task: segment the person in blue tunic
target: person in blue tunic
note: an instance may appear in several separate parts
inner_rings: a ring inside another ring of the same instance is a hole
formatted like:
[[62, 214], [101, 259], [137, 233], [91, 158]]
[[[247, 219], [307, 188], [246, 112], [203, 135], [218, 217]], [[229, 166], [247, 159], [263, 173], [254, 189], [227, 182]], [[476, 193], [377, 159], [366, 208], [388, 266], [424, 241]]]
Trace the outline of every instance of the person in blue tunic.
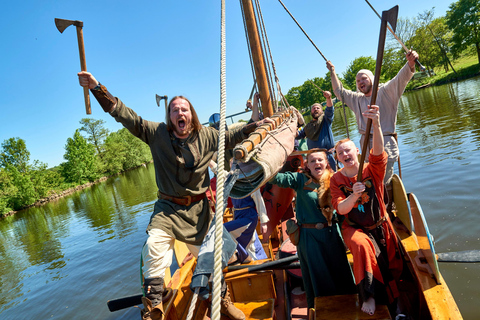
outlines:
[[[260, 190], [257, 190], [248, 196], [240, 199], [229, 198], [232, 202], [233, 220], [224, 223], [225, 227], [237, 244], [237, 248], [236, 252], [230, 261], [232, 263], [236, 262], [243, 263], [247, 263], [255, 260], [268, 259], [256, 231], [257, 224], [260, 217], [261, 229], [263, 235], [267, 230], [267, 223], [269, 219], [266, 212], [266, 208]], [[209, 167], [216, 175], [217, 167], [215, 162], [211, 161]]]
[[267, 259], [267, 256], [260, 241], [256, 231], [258, 220], [260, 218], [262, 234], [266, 232], [267, 227], [266, 223], [269, 221], [263, 199], [259, 190], [256, 190], [252, 195], [239, 199], [232, 198], [233, 208], [233, 220], [232, 220], [223, 224], [229, 233], [230, 233], [237, 243], [237, 250], [236, 254], [239, 263], [246, 263], [255, 260]]
[[333, 173], [327, 160], [327, 151], [323, 149], [312, 149], [307, 151], [306, 163], [304, 172], [293, 172], [279, 173], [269, 182], [285, 188], [293, 188], [296, 192], [296, 221], [299, 227], [300, 231], [297, 247], [297, 253], [299, 258], [304, 286], [306, 293], [308, 307], [313, 309], [315, 297], [319, 296], [349, 294], [357, 293], [351, 269], [347, 259], [344, 245], [339, 228], [338, 219], [331, 206], [330, 179]]
[[313, 104], [311, 107], [311, 112], [312, 120], [300, 131], [296, 138], [298, 140], [305, 138], [307, 138], [307, 145], [309, 150], [315, 148], [322, 148], [327, 150], [329, 164], [332, 170], [336, 172], [336, 164], [333, 156], [334, 140], [332, 129], [332, 124], [334, 117], [334, 109], [330, 91], [324, 91], [323, 94], [326, 99], [326, 105], [325, 112], [323, 112], [322, 105], [318, 103]]

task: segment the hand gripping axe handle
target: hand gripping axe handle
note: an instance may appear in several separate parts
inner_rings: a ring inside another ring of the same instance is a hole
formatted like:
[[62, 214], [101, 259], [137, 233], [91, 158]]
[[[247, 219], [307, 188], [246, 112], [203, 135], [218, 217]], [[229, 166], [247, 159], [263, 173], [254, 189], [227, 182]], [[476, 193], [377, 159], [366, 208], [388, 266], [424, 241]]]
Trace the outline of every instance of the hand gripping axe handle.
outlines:
[[[75, 25], [76, 26], [79, 51], [81, 67], [81, 71], [87, 71], [84, 46], [83, 33], [82, 27], [84, 22], [76, 20], [75, 21], [55, 18], [55, 24], [60, 33], [63, 33], [64, 30], [71, 25]], [[86, 111], [87, 114], [91, 114], [91, 110], [89, 94], [88, 88], [84, 88], [84, 95]]]

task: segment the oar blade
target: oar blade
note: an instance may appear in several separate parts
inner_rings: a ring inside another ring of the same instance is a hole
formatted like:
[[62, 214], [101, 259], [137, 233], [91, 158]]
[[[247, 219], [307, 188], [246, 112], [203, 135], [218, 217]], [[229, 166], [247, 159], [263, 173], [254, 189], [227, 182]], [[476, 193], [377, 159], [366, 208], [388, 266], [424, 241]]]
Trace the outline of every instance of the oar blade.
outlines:
[[140, 294], [138, 295], [125, 297], [107, 301], [107, 305], [110, 311], [112, 312], [130, 307], [137, 305], [142, 304], [141, 298], [144, 295]]
[[452, 252], [442, 253], [438, 253], [438, 256], [437, 261], [442, 262], [459, 262], [476, 263], [480, 262], [480, 250], [466, 250], [468, 251]]

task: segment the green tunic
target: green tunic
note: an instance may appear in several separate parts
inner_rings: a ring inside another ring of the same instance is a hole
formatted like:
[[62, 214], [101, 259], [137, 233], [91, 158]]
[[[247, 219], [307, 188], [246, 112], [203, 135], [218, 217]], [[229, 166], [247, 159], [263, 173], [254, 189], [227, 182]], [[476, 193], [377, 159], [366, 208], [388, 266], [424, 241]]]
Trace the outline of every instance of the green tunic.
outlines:
[[[301, 228], [299, 242], [297, 246], [297, 252], [300, 261], [302, 276], [307, 298], [308, 308], [314, 308], [314, 298], [318, 296], [349, 294], [356, 293], [355, 285], [350, 267], [346, 257], [345, 248], [338, 225], [335, 223], [331, 226], [320, 230], [307, 228]], [[291, 172], [277, 174], [270, 182], [285, 188], [290, 188], [296, 191], [296, 218], [299, 225], [306, 223], [311, 224], [328, 222], [317, 207], [318, 201], [316, 189], [320, 186], [313, 182], [305, 186], [309, 178], [302, 173]]]
[[[116, 107], [110, 114], [134, 135], [149, 145], [153, 158], [157, 186], [160, 192], [177, 197], [202, 194], [207, 190], [210, 183], [210, 179], [208, 171], [208, 165], [213, 155], [217, 151], [219, 138], [217, 129], [204, 127], [195, 134], [191, 134], [187, 139], [179, 139], [167, 130], [167, 124], [144, 120], [131, 109], [125, 106], [119, 98]], [[181, 241], [189, 244], [200, 245], [207, 231], [210, 219], [208, 200], [204, 199], [189, 206], [178, 205], [170, 201], [159, 199], [155, 204], [153, 213], [147, 230], [159, 228]], [[229, 130], [226, 134], [226, 149], [230, 149], [243, 140], [245, 136], [241, 127], [235, 130]]]

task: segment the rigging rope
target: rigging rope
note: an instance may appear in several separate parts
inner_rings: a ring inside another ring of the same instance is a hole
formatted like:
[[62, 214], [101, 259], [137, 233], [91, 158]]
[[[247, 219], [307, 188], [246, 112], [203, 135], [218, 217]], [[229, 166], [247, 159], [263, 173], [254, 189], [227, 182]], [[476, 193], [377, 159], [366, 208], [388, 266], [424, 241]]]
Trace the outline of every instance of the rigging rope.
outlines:
[[347, 138], [349, 138], [350, 140], [348, 124], [346, 115], [344, 99], [343, 89], [343, 85], [340, 81], [340, 84], [342, 88], [340, 89], [341, 91], [341, 95], [342, 97], [341, 102], [342, 100], [342, 105], [344, 116], [345, 123], [346, 129]]
[[[242, 18], [244, 26], [245, 38], [246, 38], [247, 48], [250, 48], [250, 43], [249, 39], [248, 34], [245, 17], [244, 9], [242, 4], [242, 0], [239, 0], [241, 10], [242, 14]], [[256, 84], [255, 73], [254, 69], [253, 60], [250, 49], [248, 49], [249, 56], [251, 68], [252, 76], [254, 84], [253, 87], [254, 88], [256, 88]], [[250, 99], [252, 98], [252, 94], [250, 94]], [[252, 93], [253, 91], [253, 89], [252, 88]]]
[[223, 213], [225, 209], [224, 193], [225, 173], [224, 167], [225, 151], [226, 108], [226, 49], [225, 4], [225, 0], [221, 0], [221, 82], [220, 121], [218, 147], [217, 180], [217, 196], [215, 220], [215, 239], [214, 262], [213, 290], [212, 297], [212, 301], [211, 320], [220, 320], [221, 284], [222, 273], [223, 225]]
[[318, 86], [310, 79], [308, 79], [313, 85], [323, 93], [325, 91], [323, 90]]
[[[297, 25], [302, 31], [316, 49], [324, 59], [325, 61], [329, 61], [328, 60], [318, 48], [313, 41], [308, 35], [298, 22], [290, 12], [281, 0], [278, 0], [283, 7], [286, 11], [291, 17]], [[347, 137], [350, 138], [349, 135], [349, 131], [348, 126], [345, 109], [345, 105], [343, 101], [344, 101], [343, 96], [343, 92], [342, 95], [342, 105], [344, 114], [346, 129]]]
[[[283, 109], [286, 109], [290, 107], [281, 90], [281, 85], [280, 87], [279, 79], [276, 72], [275, 64], [273, 60], [273, 57], [266, 32], [266, 29], [261, 10], [258, 0], [256, 0], [258, 8], [257, 12], [260, 20], [261, 20], [262, 32], [265, 34], [264, 47], [266, 47], [271, 61], [271, 67], [272, 67], [278, 94], [281, 98], [280, 102], [281, 101], [283, 105]], [[274, 111], [279, 111], [278, 103], [278, 99], [275, 90], [270, 89], [272, 90], [272, 94], [274, 98], [273, 103], [276, 110]], [[269, 87], [271, 87], [271, 77], [272, 79], [270, 68], [270, 63], [269, 66]]]
[[[256, 5], [255, 6], [257, 12], [256, 16], [258, 19], [257, 25], [259, 25], [261, 31], [262, 47], [261, 45], [262, 54], [266, 62], [266, 65], [268, 69], [267, 75], [267, 79], [268, 85], [271, 95], [272, 105], [274, 109], [273, 112], [275, 113], [277, 110], [277, 100], [274, 87], [272, 85], [272, 78], [269, 59], [270, 55], [271, 62], [273, 66], [273, 60], [270, 48], [268, 44], [268, 39], [266, 34], [266, 30], [260, 5], [259, 0], [255, 0]], [[265, 53], [263, 48], [268, 48], [269, 57], [266, 53]]]
[[313, 41], [308, 35], [305, 31], [297, 21], [286, 7], [281, 0], [279, 0], [280, 3], [291, 17], [302, 31], [316, 49], [324, 59], [325, 61], [329, 61], [326, 58], [318, 48]]
[[196, 287], [198, 288], [195, 288], [195, 291], [191, 301], [190, 305], [186, 319], [187, 320], [191, 320], [193, 317], [194, 312], [198, 297], [198, 292], [199, 294], [200, 287]]

